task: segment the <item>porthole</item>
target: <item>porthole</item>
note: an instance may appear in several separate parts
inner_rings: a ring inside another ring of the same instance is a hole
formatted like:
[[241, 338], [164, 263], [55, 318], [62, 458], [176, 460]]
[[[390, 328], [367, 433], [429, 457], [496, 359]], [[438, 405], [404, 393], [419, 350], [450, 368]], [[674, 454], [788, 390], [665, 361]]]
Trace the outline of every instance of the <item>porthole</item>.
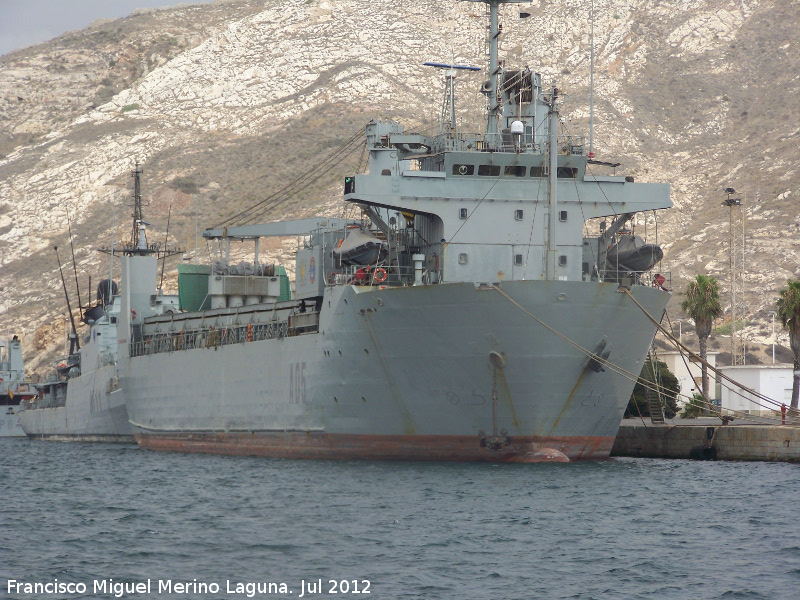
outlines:
[[454, 175], [467, 176], [474, 175], [474, 165], [462, 164], [454, 164], [452, 168], [452, 174]]

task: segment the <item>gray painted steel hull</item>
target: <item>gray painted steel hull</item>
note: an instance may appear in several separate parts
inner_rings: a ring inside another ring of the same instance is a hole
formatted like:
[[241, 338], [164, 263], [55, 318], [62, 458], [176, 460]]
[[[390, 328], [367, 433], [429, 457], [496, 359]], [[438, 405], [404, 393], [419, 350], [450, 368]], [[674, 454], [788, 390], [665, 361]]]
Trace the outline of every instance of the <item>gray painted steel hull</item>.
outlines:
[[18, 415], [20, 411], [20, 407], [17, 405], [11, 405], [9, 406], [0, 406], [0, 437], [25, 437], [25, 433], [19, 425], [19, 419]]
[[128, 418], [123, 392], [118, 386], [110, 391], [117, 374], [117, 366], [109, 365], [69, 380], [66, 400], [63, 406], [56, 407], [27, 409], [20, 412], [19, 419], [21, 427], [30, 438], [60, 441], [122, 442], [130, 443], [134, 441]]
[[[470, 460], [568, 460], [608, 457], [623, 413], [656, 328], [626, 293], [618, 293], [616, 284], [557, 281], [507, 281], [501, 288], [520, 308], [495, 289], [462, 283], [380, 289], [343, 286], [326, 289], [318, 333], [230, 345], [133, 357], [119, 366], [133, 432], [143, 447], [172, 450], [317, 458], [441, 459]], [[605, 339], [610, 362], [630, 374], [629, 378], [612, 371], [596, 372], [587, 368], [587, 356], [554, 332], [592, 352]], [[630, 293], [658, 320], [671, 296], [653, 288], [635, 286]], [[497, 393], [497, 430], [507, 430], [509, 444], [494, 451], [480, 445], [480, 431], [491, 436], [494, 427], [492, 389]], [[491, 366], [490, 351], [504, 356], [500, 370]]]

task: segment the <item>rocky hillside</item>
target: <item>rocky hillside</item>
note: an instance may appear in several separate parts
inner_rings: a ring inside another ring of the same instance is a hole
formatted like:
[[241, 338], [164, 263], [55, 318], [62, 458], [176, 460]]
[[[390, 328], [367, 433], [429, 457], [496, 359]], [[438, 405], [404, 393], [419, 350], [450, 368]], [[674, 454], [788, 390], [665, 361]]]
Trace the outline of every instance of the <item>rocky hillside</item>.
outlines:
[[[440, 106], [440, 73], [422, 66], [425, 60], [485, 65], [484, 5], [466, 2], [414, 0], [219, 0], [212, 4], [137, 12], [125, 19], [101, 22], [46, 43], [0, 57], [0, 334], [22, 332], [28, 363], [38, 368], [63, 345], [64, 300], [53, 248], [56, 244], [74, 297], [67, 228], [71, 220], [82, 296], [86, 302], [89, 274], [95, 282], [109, 271], [108, 259], [95, 248], [126, 237], [130, 228], [130, 171], [138, 159], [144, 169], [143, 187], [151, 239], [163, 240], [170, 213], [169, 239], [195, 252], [195, 225], [209, 227], [279, 190], [347, 140], [372, 118], [396, 118], [415, 130], [432, 131]], [[800, 2], [789, 0], [595, 0], [595, 152], [600, 160], [619, 160], [638, 181], [670, 181], [675, 208], [658, 221], [658, 235], [676, 291], [698, 272], [718, 276], [727, 290], [728, 209], [721, 206], [724, 187], [736, 187], [746, 219], [745, 282], [749, 338], [768, 342], [768, 313], [784, 280], [800, 275], [800, 35]], [[501, 54], [511, 64], [530, 65], [570, 94], [564, 110], [573, 133], [588, 132], [590, 30], [588, 1], [534, 0], [521, 20], [518, 6], [503, 7]], [[360, 156], [354, 153], [337, 168], [318, 177], [303, 193], [273, 207], [262, 219], [341, 213], [340, 176], [356, 169]], [[479, 127], [483, 97], [476, 92], [485, 74], [463, 75], [458, 83], [464, 126]], [[270, 247], [272, 258], [291, 258], [293, 242]], [[175, 280], [173, 263], [167, 263], [165, 289]], [[204, 244], [197, 250], [204, 261], [215, 249]], [[678, 293], [669, 314], [680, 319]]]

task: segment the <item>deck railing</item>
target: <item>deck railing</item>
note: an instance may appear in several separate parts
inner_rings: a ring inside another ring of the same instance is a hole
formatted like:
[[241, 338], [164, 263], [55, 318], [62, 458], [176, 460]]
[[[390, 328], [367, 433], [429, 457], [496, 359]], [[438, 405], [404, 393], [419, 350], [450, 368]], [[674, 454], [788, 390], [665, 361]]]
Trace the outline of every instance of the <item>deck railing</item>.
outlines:
[[301, 329], [291, 328], [289, 319], [264, 323], [250, 323], [242, 325], [228, 326], [217, 328], [213, 326], [194, 329], [182, 329], [178, 331], [160, 332], [149, 335], [145, 334], [143, 339], [131, 343], [131, 356], [139, 356], [156, 354], [160, 353], [204, 348], [209, 349], [215, 349], [221, 346], [247, 343], [260, 340], [277, 339], [305, 333], [314, 333], [313, 328], [305, 327]]
[[[415, 278], [415, 268], [410, 266], [377, 266], [372, 265], [366, 266], [351, 265], [337, 268], [331, 271], [328, 275], [327, 282], [329, 286], [345, 285], [384, 286], [394, 287], [414, 284]], [[422, 278], [422, 284], [432, 284], [441, 282], [442, 278], [441, 269], [423, 269]]]

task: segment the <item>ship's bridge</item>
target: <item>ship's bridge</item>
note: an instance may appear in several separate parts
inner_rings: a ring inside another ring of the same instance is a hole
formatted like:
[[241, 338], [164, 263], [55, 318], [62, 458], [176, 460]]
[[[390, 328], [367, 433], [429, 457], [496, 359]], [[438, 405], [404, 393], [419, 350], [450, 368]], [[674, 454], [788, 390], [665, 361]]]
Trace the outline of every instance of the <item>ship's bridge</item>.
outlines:
[[[594, 269], [586, 264], [583, 229], [588, 219], [671, 207], [668, 184], [635, 183], [631, 177], [594, 175], [589, 171], [582, 138], [555, 136], [556, 151], [551, 158], [547, 141], [533, 137], [527, 143], [524, 132], [503, 140], [504, 133], [496, 135], [496, 146], [487, 136], [433, 137], [404, 133], [400, 124], [371, 122], [367, 129], [370, 164], [369, 173], [346, 178], [345, 200], [365, 207], [373, 221], [395, 229], [386, 235], [398, 238], [400, 228], [418, 234], [419, 245], [412, 250], [425, 255], [426, 268], [438, 270], [437, 281], [465, 281], [494, 282], [506, 279], [541, 279], [582, 280]], [[547, 261], [549, 251], [553, 256], [552, 274], [548, 276]], [[596, 264], [600, 257], [587, 258]], [[557, 195], [557, 205], [550, 200]]]

